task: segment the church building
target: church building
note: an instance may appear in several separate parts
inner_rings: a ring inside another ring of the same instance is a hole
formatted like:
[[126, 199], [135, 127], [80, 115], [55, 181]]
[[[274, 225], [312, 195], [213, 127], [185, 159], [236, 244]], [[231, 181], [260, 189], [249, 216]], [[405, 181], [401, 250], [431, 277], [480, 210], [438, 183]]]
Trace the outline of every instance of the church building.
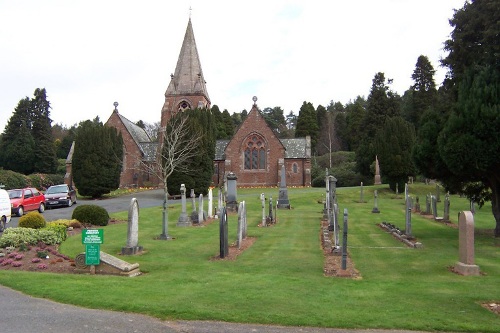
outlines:
[[[231, 140], [218, 140], [216, 144], [216, 152], [214, 158], [214, 170], [213, 181], [214, 187], [222, 184], [226, 175], [230, 172], [236, 173], [238, 186], [250, 187], [255, 186], [277, 186], [280, 180], [283, 164], [285, 168], [287, 186], [311, 186], [311, 147], [310, 138], [279, 139], [267, 124], [256, 103], [257, 99], [255, 96], [252, 108], [244, 122], [240, 126]], [[165, 94], [165, 101], [161, 111], [161, 128], [158, 137], [161, 142], [168, 121], [175, 113], [197, 108], [204, 112], [210, 112], [211, 103], [208, 93], [194, 36], [191, 19], [190, 17], [175, 70], [171, 75], [169, 84]], [[159, 181], [154, 179], [153, 175], [140, 168], [141, 164], [153, 162], [158, 149], [158, 144], [151, 142], [145, 131], [120, 114], [116, 107], [106, 124], [117, 128], [122, 134], [124, 141], [124, 166], [121, 177], [120, 186], [142, 186], [146, 184], [158, 185]]]

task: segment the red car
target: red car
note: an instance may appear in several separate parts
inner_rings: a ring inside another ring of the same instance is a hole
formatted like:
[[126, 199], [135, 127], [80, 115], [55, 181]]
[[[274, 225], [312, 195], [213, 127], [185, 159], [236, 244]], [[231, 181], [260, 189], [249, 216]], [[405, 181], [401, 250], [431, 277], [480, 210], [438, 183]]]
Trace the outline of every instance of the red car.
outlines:
[[20, 217], [27, 211], [37, 210], [41, 213], [43, 213], [45, 209], [45, 195], [34, 188], [25, 188], [23, 189], [18, 189], [8, 190], [8, 192], [11, 204], [11, 208], [12, 214], [15, 214]]

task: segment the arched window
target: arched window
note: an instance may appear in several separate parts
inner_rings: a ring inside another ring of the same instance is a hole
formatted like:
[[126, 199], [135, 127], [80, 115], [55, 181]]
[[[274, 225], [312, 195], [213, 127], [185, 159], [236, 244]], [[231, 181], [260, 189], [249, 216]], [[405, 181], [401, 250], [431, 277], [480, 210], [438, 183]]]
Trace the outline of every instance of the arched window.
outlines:
[[244, 144], [245, 147], [244, 152], [244, 169], [249, 170], [259, 170], [266, 169], [266, 150], [265, 143], [262, 137], [256, 134], [251, 134], [247, 139]]
[[293, 171], [293, 173], [298, 173], [298, 167], [297, 163], [293, 163], [292, 167]]

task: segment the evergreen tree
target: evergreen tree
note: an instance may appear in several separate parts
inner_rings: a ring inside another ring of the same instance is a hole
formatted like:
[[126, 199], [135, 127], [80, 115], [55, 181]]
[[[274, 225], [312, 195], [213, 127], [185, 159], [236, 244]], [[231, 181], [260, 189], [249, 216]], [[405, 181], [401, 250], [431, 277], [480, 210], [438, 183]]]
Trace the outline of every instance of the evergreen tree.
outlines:
[[382, 129], [378, 131], [375, 140], [374, 147], [377, 152], [378, 158], [380, 162], [380, 167], [383, 171], [382, 175], [385, 182], [389, 183], [390, 188], [395, 191], [397, 183], [399, 189], [403, 189], [408, 177], [415, 175], [415, 168], [411, 157], [411, 153], [415, 140], [415, 131], [413, 125], [406, 121], [401, 117], [392, 117], [387, 119]]
[[282, 136], [280, 135], [286, 132], [286, 122], [283, 111], [280, 107], [276, 107], [272, 108], [268, 107], [262, 110], [262, 114], [268, 126], [276, 133], [278, 137]]
[[75, 149], [72, 163], [74, 181], [81, 195], [97, 198], [119, 187], [120, 172], [122, 167], [123, 145], [121, 134], [114, 128], [104, 126], [97, 118], [92, 121], [88, 120], [80, 123], [77, 129], [75, 141]]
[[53, 138], [51, 129], [50, 108], [50, 103], [47, 101], [46, 90], [37, 88], [34, 93], [34, 97], [31, 101], [32, 129], [32, 134], [35, 144], [36, 157], [34, 160], [34, 170], [37, 172], [50, 174], [55, 172], [58, 166]]
[[296, 138], [310, 136], [311, 138], [311, 147], [316, 147], [318, 139], [319, 131], [319, 127], [317, 121], [316, 112], [312, 104], [312, 103], [304, 101], [302, 106], [301, 106], [297, 120], [295, 135]]
[[356, 151], [361, 141], [363, 133], [363, 123], [366, 113], [366, 102], [364, 98], [358, 95], [354, 102], [347, 103], [345, 108], [347, 128], [347, 132], [342, 138], [347, 141], [347, 146], [349, 151]]

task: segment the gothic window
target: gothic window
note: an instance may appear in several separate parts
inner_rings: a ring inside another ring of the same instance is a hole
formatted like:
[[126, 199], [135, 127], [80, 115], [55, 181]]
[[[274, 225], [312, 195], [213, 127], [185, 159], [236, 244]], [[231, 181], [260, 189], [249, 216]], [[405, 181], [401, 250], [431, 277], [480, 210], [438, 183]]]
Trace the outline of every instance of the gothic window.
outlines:
[[260, 135], [254, 134], [249, 136], [245, 142], [244, 157], [244, 168], [247, 170], [261, 170], [266, 169], [266, 150], [265, 143], [263, 139]]
[[186, 109], [190, 109], [190, 106], [188, 102], [184, 101], [182, 101], [179, 105], [178, 110], [182, 112], [183, 111], [188, 110]]
[[292, 167], [293, 171], [293, 173], [298, 173], [298, 167], [297, 163], [293, 163]]

